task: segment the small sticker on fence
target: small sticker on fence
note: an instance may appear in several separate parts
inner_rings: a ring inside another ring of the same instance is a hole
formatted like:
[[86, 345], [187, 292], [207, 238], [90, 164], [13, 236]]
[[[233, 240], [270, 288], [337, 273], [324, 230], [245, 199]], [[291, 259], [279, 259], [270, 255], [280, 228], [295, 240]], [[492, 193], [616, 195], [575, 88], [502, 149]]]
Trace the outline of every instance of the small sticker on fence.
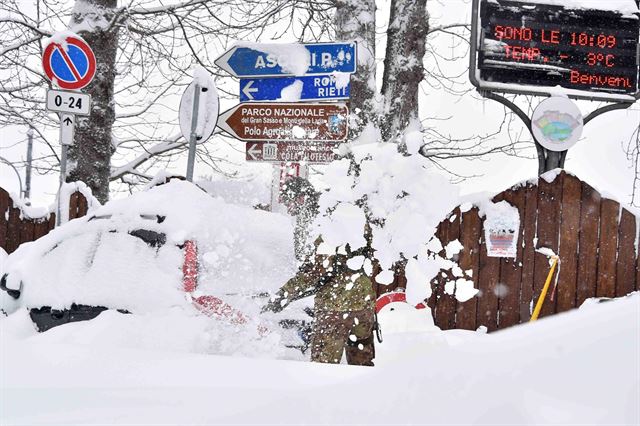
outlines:
[[488, 203], [483, 206], [483, 211], [486, 216], [484, 224], [487, 253], [488, 257], [517, 258], [517, 246], [520, 223], [520, 216], [517, 208], [505, 201], [501, 201], [497, 203]]

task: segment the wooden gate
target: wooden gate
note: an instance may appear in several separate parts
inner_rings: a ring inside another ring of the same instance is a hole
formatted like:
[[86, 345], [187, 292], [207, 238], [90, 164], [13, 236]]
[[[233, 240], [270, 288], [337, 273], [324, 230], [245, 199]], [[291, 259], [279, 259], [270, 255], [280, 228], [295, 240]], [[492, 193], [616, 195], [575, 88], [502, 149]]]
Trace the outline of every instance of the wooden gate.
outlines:
[[[13, 207], [16, 205], [8, 193], [2, 188], [0, 188], [0, 246], [9, 254], [16, 250], [22, 243], [33, 241], [45, 235], [55, 227], [56, 219], [55, 213], [50, 213], [41, 217], [30, 217], [18, 207]], [[88, 201], [82, 193], [76, 191], [71, 194], [69, 201], [69, 220], [84, 216], [88, 211]]]
[[[579, 307], [588, 297], [620, 297], [638, 289], [640, 282], [640, 270], [637, 250], [639, 225], [636, 216], [617, 202], [603, 197], [593, 187], [562, 171], [551, 183], [540, 177], [538, 184], [531, 183], [514, 187], [495, 196], [493, 202], [506, 201], [518, 209], [520, 217], [516, 258], [487, 257], [484, 228], [484, 218], [480, 216], [478, 206], [462, 212], [459, 206], [438, 226], [436, 234], [444, 246], [457, 239], [464, 248], [454, 260], [462, 270], [469, 271], [475, 288], [480, 290], [477, 296], [462, 303], [444, 291], [445, 283], [455, 279], [451, 271], [442, 271], [431, 283], [432, 295], [428, 302], [437, 325], [444, 330], [456, 328], [474, 330], [481, 326], [493, 331], [529, 321], [533, 307], [538, 299], [550, 268], [548, 257], [536, 251], [536, 248], [549, 247], [561, 258], [556, 293], [548, 292], [540, 316], [546, 316]], [[385, 286], [377, 291], [388, 291], [405, 284], [401, 271], [392, 286]], [[444, 249], [439, 255], [445, 256]]]

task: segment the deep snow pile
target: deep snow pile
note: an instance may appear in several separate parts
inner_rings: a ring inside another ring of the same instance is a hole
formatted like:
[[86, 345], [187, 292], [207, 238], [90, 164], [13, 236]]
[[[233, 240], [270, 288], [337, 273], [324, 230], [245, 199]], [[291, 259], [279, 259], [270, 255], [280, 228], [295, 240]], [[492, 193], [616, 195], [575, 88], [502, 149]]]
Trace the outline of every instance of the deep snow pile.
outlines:
[[[201, 293], [222, 296], [228, 294], [251, 294], [273, 290], [291, 276], [294, 266], [290, 221], [288, 217], [225, 203], [222, 199], [211, 197], [191, 183], [174, 180], [168, 183], [120, 200], [114, 200], [96, 210], [90, 215], [61, 226], [35, 242], [23, 245], [5, 261], [8, 288], [22, 289], [21, 304], [27, 307], [50, 306], [54, 308], [67, 308], [73, 303], [123, 309], [137, 313], [161, 312], [176, 306], [189, 306], [182, 289], [183, 243], [188, 240], [197, 241], [201, 274], [198, 289]], [[140, 229], [166, 234], [166, 243], [157, 248], [129, 234]], [[244, 308], [258, 310], [255, 301]], [[253, 301], [248, 296], [242, 301]]]
[[373, 368], [190, 354], [189, 342], [197, 342], [199, 335], [194, 323], [178, 323], [171, 313], [166, 319], [122, 316], [107, 311], [91, 322], [70, 324], [36, 335], [23, 310], [1, 320], [0, 420], [5, 424], [406, 424], [633, 424], [639, 423], [640, 380], [640, 297], [636, 295], [619, 300], [597, 304], [490, 335], [457, 330], [442, 332], [430, 327], [408, 330], [400, 328], [386, 334], [385, 342], [377, 346], [377, 366]]

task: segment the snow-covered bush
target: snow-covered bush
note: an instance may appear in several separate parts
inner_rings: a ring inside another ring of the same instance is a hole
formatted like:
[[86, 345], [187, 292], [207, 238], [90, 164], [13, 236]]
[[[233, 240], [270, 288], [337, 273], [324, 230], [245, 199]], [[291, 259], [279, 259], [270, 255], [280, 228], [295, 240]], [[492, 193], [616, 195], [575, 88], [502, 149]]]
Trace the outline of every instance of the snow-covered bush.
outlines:
[[[328, 189], [322, 193], [319, 201], [320, 213], [315, 223], [312, 238], [322, 235], [327, 248], [340, 248], [349, 244], [352, 251], [365, 246], [364, 225], [367, 220], [372, 229], [371, 243], [383, 271], [375, 278], [380, 284], [389, 284], [393, 278], [393, 266], [397, 262], [423, 256], [438, 224], [458, 202], [458, 191], [443, 175], [435, 173], [429, 160], [412, 149], [413, 154], [404, 154], [398, 151], [398, 145], [391, 143], [362, 143], [348, 148], [350, 155], [329, 165], [321, 179]], [[407, 289], [410, 302], [420, 302], [430, 292], [429, 281], [441, 268], [432, 261], [412, 266]], [[413, 139], [409, 145], [415, 146]]]

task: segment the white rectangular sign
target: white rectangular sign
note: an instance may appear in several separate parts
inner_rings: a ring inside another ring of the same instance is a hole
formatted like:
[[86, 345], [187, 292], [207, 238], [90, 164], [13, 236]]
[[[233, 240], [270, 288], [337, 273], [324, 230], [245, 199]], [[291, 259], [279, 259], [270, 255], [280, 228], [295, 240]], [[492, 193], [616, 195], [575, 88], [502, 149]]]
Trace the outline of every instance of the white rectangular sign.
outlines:
[[72, 92], [56, 90], [47, 90], [46, 109], [52, 111], [77, 115], [90, 115], [91, 97], [90, 95], [77, 92]]
[[75, 122], [75, 117], [70, 114], [60, 114], [60, 143], [63, 145], [73, 145], [74, 134]]

